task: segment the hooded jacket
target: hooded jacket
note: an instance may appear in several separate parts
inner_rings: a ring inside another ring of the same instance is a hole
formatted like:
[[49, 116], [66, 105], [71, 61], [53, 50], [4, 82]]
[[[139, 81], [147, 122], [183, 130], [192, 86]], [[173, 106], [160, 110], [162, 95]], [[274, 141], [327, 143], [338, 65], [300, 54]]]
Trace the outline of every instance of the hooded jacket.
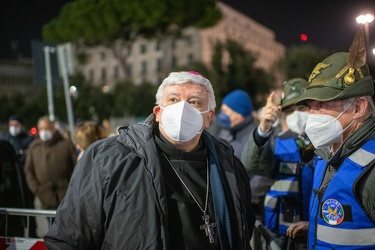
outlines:
[[[94, 143], [85, 152], [76, 167], [65, 198], [58, 209], [54, 223], [45, 237], [45, 242], [47, 249], [169, 249], [168, 240], [168, 217], [166, 192], [153, 132], [154, 126], [157, 126], [153, 113], [143, 122], [119, 130], [120, 134]], [[221, 178], [231, 217], [231, 230], [233, 234], [233, 249], [250, 249], [249, 243], [255, 221], [250, 202], [251, 193], [247, 175], [242, 164], [233, 154], [233, 149], [226, 143], [220, 142], [204, 130], [202, 137], [207, 147], [214, 146], [207, 151], [215, 152], [220, 165]]]

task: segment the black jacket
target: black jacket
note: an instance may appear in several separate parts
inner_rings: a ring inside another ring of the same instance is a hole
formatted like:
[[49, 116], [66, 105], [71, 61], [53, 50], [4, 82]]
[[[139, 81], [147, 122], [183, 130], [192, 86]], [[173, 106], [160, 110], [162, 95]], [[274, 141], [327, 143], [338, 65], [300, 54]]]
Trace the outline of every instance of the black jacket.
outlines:
[[0, 139], [7, 141], [12, 145], [19, 159], [22, 170], [24, 170], [24, 166], [26, 157], [27, 150], [32, 142], [34, 138], [26, 133], [27, 132], [22, 131], [19, 135], [15, 136], [12, 136], [9, 132], [1, 137]]
[[[155, 116], [151, 115], [145, 121], [121, 130], [119, 136], [115, 136], [96, 142], [86, 150], [76, 167], [65, 198], [58, 209], [55, 221], [45, 238], [46, 249], [168, 249], [168, 235], [167, 222], [168, 214], [165, 188], [152, 128], [157, 125], [155, 121]], [[247, 175], [242, 164], [233, 154], [233, 150], [226, 143], [221, 143], [208, 133], [203, 131], [202, 137], [213, 142], [221, 165], [222, 178], [225, 190], [230, 203], [232, 221], [233, 242], [236, 249], [250, 249], [249, 243], [255, 221], [250, 202], [251, 193]]]

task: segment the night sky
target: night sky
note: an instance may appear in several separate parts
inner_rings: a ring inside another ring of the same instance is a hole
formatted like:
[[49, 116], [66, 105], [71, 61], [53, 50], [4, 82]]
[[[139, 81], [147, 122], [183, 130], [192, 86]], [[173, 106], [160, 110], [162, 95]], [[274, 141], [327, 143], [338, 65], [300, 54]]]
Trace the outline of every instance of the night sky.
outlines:
[[11, 43], [17, 44], [19, 53], [25, 56], [31, 56], [31, 40], [34, 39], [41, 40], [41, 32], [43, 25], [51, 20], [56, 16], [57, 16], [63, 4], [69, 1], [65, 0], [12, 0], [10, 1], [2, 1], [0, 9], [0, 58], [8, 57], [12, 57]]
[[[375, 0], [317, 0], [313, 1], [303, 0], [222, 0], [222, 1], [258, 22], [274, 31], [276, 35], [276, 40], [287, 46], [309, 44], [316, 46], [323, 49], [329, 49], [335, 51], [347, 51], [360, 25], [356, 23], [355, 19], [358, 15], [367, 11], [375, 12]], [[10, 1], [3, 1], [0, 11], [0, 58], [12, 57], [11, 43], [15, 44], [20, 54], [26, 56], [30, 56], [30, 43], [31, 39], [41, 40], [41, 34], [42, 26], [58, 15], [61, 6], [69, 0], [14, 0]], [[370, 44], [375, 45], [375, 21], [369, 25], [370, 29]], [[300, 40], [300, 34], [305, 34], [309, 37], [305, 43]]]
[[[287, 46], [306, 44], [310, 44], [323, 49], [328, 49], [336, 51], [347, 51], [349, 48], [354, 37], [360, 26], [356, 21], [356, 17], [365, 12], [370, 12], [375, 13], [375, 0], [317, 0], [313, 1], [301, 0], [223, 0], [222, 2], [226, 3], [236, 9], [249, 16], [256, 21], [273, 30], [276, 34], [276, 40]], [[370, 34], [374, 39], [371, 39], [375, 47], [375, 20], [370, 26]], [[300, 34], [306, 34], [309, 38], [305, 43], [300, 40]]]

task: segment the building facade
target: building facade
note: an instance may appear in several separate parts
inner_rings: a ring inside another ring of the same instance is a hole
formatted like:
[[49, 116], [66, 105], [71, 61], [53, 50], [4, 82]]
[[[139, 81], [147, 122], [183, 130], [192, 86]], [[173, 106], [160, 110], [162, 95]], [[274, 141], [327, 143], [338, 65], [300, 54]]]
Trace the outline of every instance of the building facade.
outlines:
[[32, 60], [24, 58], [25, 59], [14, 61], [16, 60], [0, 60], [0, 93], [2, 94], [11, 95], [16, 94], [21, 92], [27, 96], [32, 96], [35, 92], [36, 87], [33, 80], [33, 71]]
[[[79, 69], [88, 81], [95, 85], [103, 85], [110, 89], [117, 81], [129, 80], [136, 84], [139, 84], [145, 81], [155, 84], [159, 83], [168, 73], [178, 67], [188, 67], [195, 62], [200, 62], [208, 66], [210, 65], [214, 47], [217, 42], [224, 43], [229, 39], [236, 42], [252, 53], [256, 58], [256, 66], [263, 69], [271, 73], [273, 65], [285, 54], [285, 48], [281, 43], [277, 42], [273, 31], [239, 12], [220, 2], [217, 3], [222, 13], [222, 18], [215, 26], [200, 30], [193, 28], [185, 29], [179, 38], [167, 38], [163, 40], [153, 39], [148, 40], [144, 39], [137, 39], [128, 49], [120, 40], [116, 46], [121, 49], [120, 54], [124, 56], [120, 58], [116, 56], [115, 50], [102, 46], [78, 49], [85, 54], [85, 63], [79, 65]], [[281, 82], [281, 76], [276, 72], [276, 81]]]

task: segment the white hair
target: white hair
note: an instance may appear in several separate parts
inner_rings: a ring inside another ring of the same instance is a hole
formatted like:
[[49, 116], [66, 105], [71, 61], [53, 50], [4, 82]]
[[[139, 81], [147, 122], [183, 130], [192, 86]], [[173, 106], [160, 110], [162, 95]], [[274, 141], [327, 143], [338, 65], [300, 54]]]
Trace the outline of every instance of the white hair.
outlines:
[[210, 110], [214, 110], [216, 108], [216, 104], [214, 92], [210, 81], [198, 73], [191, 71], [183, 71], [181, 72], [171, 72], [168, 76], [168, 77], [164, 79], [161, 85], [160, 85], [156, 94], [156, 105], [160, 105], [164, 90], [166, 86], [171, 85], [175, 85], [188, 83], [192, 83], [203, 86], [205, 88], [208, 93], [209, 98], [208, 107]]
[[[362, 96], [367, 100], [368, 104], [366, 111], [367, 116], [365, 117], [375, 117], [375, 107], [374, 102], [371, 96]], [[345, 99], [344, 105], [344, 109], [345, 109], [353, 103], [357, 97], [352, 97], [354, 98]]]
[[344, 99], [343, 102], [344, 100], [343, 108], [344, 110], [346, 109], [350, 107], [348, 106], [351, 106], [357, 98], [358, 97], [351, 97], [353, 98]]
[[375, 107], [374, 102], [371, 96], [365, 96], [365, 98], [368, 102], [368, 104], [366, 112], [370, 117], [375, 117]]

